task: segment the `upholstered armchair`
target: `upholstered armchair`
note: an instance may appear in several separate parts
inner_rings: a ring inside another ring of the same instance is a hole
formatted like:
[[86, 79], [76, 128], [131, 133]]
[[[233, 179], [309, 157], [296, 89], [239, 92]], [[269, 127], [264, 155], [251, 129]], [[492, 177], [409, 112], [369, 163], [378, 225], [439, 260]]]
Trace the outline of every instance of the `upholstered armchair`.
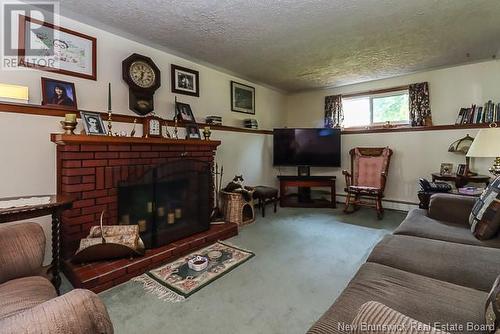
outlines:
[[[363, 148], [359, 147], [350, 150], [349, 152], [351, 159], [351, 172], [345, 170], [341, 173], [345, 176], [346, 186], [345, 190], [347, 194], [344, 212], [351, 213], [357, 210], [361, 206], [375, 207], [377, 212], [377, 218], [382, 219], [384, 211], [382, 204], [390, 160], [393, 152], [387, 147], [383, 147]], [[352, 204], [353, 210], [349, 210]]]
[[89, 333], [113, 333], [113, 328], [107, 310], [96, 294], [87, 290], [77, 289], [58, 297], [54, 287], [45, 276], [42, 268], [45, 246], [45, 236], [41, 227], [34, 223], [20, 223], [14, 225], [10, 224], [0, 225], [0, 334], [23, 333], [41, 333], [45, 334], [74, 333], [80, 334]]

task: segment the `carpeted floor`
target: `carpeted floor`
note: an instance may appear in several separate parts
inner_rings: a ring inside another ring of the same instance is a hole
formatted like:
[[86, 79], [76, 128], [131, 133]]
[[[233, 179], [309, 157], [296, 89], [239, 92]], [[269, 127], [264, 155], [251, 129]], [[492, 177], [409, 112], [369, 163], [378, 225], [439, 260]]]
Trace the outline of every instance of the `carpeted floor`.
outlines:
[[257, 255], [227, 275], [212, 283], [193, 295], [186, 302], [174, 304], [158, 300], [155, 296], [145, 293], [140, 283], [128, 282], [100, 294], [109, 311], [117, 334], [138, 333], [225, 333], [229, 334], [250, 333], [254, 334], [261, 333], [304, 333], [334, 301], [366, 258], [373, 247], [383, 236], [396, 228], [405, 217], [405, 213], [387, 210], [384, 220], [378, 221], [373, 210], [363, 209], [352, 215], [344, 215], [340, 209], [288, 209], [280, 208], [277, 214], [269, 213], [266, 218], [259, 217], [255, 223], [241, 229], [238, 236], [227, 241], [252, 251]]

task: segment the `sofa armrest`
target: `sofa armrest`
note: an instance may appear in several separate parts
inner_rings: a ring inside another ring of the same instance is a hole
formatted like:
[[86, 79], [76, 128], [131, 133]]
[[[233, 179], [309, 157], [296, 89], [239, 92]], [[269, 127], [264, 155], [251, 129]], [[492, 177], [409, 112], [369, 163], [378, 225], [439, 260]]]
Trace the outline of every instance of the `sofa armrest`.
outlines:
[[23, 277], [40, 275], [42, 272], [42, 267], [45, 249], [45, 236], [42, 227], [35, 223], [21, 223], [17, 224], [12, 224], [0, 225], [0, 284], [6, 281], [17, 278]]
[[476, 199], [475, 197], [443, 193], [432, 194], [430, 201], [428, 213], [428, 217], [438, 220], [463, 225], [469, 225], [469, 216]]
[[87, 334], [87, 333], [104, 334], [113, 334], [113, 327], [106, 309], [104, 305], [97, 295], [88, 290], [76, 289], [66, 294], [50, 300], [25, 311], [0, 320], [0, 327], [5, 334], [22, 333], [39, 333], [43, 334], [58, 333]]

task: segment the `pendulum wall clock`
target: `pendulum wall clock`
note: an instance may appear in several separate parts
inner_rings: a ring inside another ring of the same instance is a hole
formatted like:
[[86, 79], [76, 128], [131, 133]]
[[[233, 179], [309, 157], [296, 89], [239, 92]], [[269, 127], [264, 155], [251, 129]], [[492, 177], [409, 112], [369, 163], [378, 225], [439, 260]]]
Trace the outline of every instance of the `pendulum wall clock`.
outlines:
[[133, 111], [140, 115], [146, 115], [154, 110], [154, 101], [153, 97], [155, 92], [161, 85], [161, 80], [160, 71], [153, 61], [148, 57], [134, 53], [122, 62], [122, 71], [123, 79], [129, 86], [129, 108]]

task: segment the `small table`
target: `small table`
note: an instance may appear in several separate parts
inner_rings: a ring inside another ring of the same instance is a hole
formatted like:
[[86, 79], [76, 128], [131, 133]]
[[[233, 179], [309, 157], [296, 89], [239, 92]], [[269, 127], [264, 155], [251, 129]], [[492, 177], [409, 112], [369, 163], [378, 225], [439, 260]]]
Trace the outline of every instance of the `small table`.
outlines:
[[456, 173], [448, 174], [432, 173], [432, 182], [439, 181], [450, 181], [454, 182], [456, 189], [461, 188], [465, 186], [469, 183], [484, 183], [487, 187], [490, 181], [490, 177], [486, 175], [457, 175]]
[[[304, 207], [325, 208], [323, 207], [332, 208], [336, 208], [336, 190], [335, 186], [336, 178], [335, 176], [278, 176], [280, 184], [280, 207]], [[306, 193], [306, 199], [302, 200], [297, 194], [286, 194], [287, 187], [299, 187], [299, 194], [300, 192], [300, 188], [304, 188], [309, 189], [313, 187], [326, 187], [330, 188], [330, 200], [317, 200], [313, 199]]]
[[0, 209], [0, 223], [4, 223], [28, 219], [49, 215], [52, 215], [52, 261], [48, 270], [52, 275], [52, 282], [58, 293], [61, 282], [61, 279], [59, 274], [60, 268], [60, 244], [61, 246], [60, 231], [61, 213], [65, 210], [71, 208], [73, 203], [73, 199], [67, 196], [57, 195], [46, 195], [44, 196], [29, 196], [5, 198], [1, 198], [0, 201], [7, 200], [12, 200], [30, 197], [50, 197], [49, 203], [40, 205], [34, 205], [19, 207], [4, 209]]

